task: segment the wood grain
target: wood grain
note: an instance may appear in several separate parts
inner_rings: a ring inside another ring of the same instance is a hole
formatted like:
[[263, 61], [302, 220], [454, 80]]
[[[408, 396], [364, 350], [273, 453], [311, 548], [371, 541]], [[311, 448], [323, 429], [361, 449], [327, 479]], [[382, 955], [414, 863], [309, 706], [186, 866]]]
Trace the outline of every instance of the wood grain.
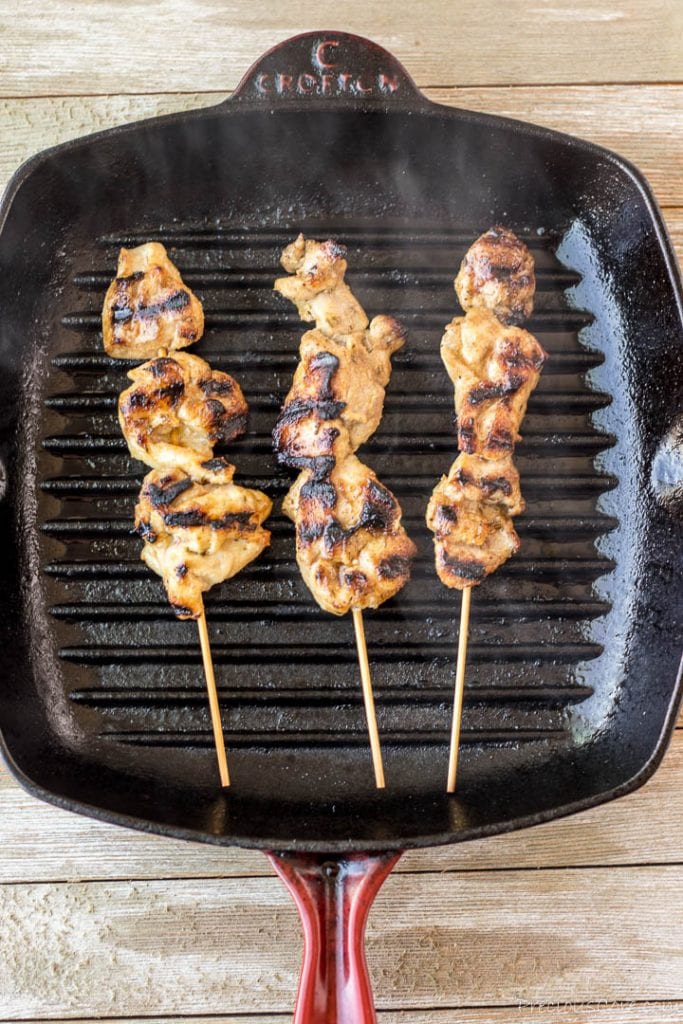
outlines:
[[[514, 1006], [503, 1009], [481, 1008], [468, 1009], [456, 1008], [418, 1012], [387, 1011], [379, 1013], [379, 1024], [681, 1024], [683, 1020], [683, 1003], [613, 1003], [609, 1005], [592, 1003], [586, 1004], [557, 1004], [554, 1000], [550, 1006]], [[271, 1024], [271, 1021], [254, 1021], [254, 1024]], [[272, 1024], [280, 1024], [277, 1017], [272, 1019]]]
[[[2, 769], [0, 775], [0, 882], [40, 881], [78, 879], [125, 879], [244, 876], [271, 875], [270, 867], [262, 853], [168, 840], [108, 825], [55, 808], [26, 794]], [[634, 794], [578, 815], [505, 836], [460, 845], [410, 852], [400, 860], [397, 871], [415, 872], [592, 865], [681, 863], [683, 854], [683, 731], [677, 731], [667, 757], [651, 781]]]
[[[505, 88], [429, 88], [424, 91], [434, 101], [453, 106], [526, 120], [582, 137], [618, 152], [633, 162], [647, 175], [661, 205], [683, 206], [683, 86], [605, 87]], [[0, 188], [19, 164], [41, 149], [94, 131], [148, 117], [215, 104], [225, 98], [224, 93], [194, 93], [180, 96], [157, 95], [51, 98], [0, 101], [0, 129], [4, 144], [0, 151]]]
[[137, 0], [119, 0], [114, 4], [85, 0], [45, 0], [40, 4], [5, 0], [0, 13], [0, 31], [3, 41], [0, 63], [0, 91], [6, 96], [202, 90], [207, 87], [232, 90], [249, 66], [267, 49], [291, 35], [311, 28], [337, 26], [371, 38], [393, 51], [420, 85], [471, 84], [681, 81], [683, 74], [680, 40], [683, 29], [683, 6], [676, 0], [575, 0], [569, 5], [556, 0], [507, 0], [478, 0], [475, 17], [459, 5], [422, 0], [418, 19], [409, 4], [369, 4], [361, 0], [346, 0], [342, 17], [336, 0], [318, 0], [314, 8], [303, 0], [272, 3], [254, 0], [248, 4], [218, 0], [172, 0], [144, 6], [144, 15]]
[[[671, 910], [683, 901], [683, 876], [677, 867], [478, 872], [456, 878], [447, 874], [390, 877], [380, 893], [368, 927], [368, 955], [379, 1009], [397, 1009], [569, 1002], [610, 1001], [683, 999], [683, 917]], [[7, 1018], [165, 1015], [287, 1011], [293, 1002], [300, 954], [299, 926], [287, 893], [276, 879], [206, 879], [192, 880], [0, 886], [0, 961], [3, 965], [0, 1011]]]
[[[378, 1024], [666, 1024], [683, 1024], [683, 1003], [671, 1002], [657, 1002], [557, 1004], [542, 1006], [518, 1006], [502, 1008], [474, 1008], [452, 1007], [448, 1009], [378, 1011]], [[289, 1024], [291, 1017], [290, 1013], [280, 1014], [256, 1015], [239, 1013], [239, 1017], [225, 1016], [182, 1017], [183, 1024]], [[178, 1018], [144, 1017], [106, 1018], [109, 1024], [177, 1024]], [[99, 1024], [102, 1018], [79, 1021], [79, 1024]], [[9, 1024], [1, 1019], [0, 1024]]]
[[[519, 1006], [500, 1008], [472, 1008], [454, 1007], [438, 1010], [400, 1010], [378, 1011], [378, 1024], [666, 1024], [683, 1024], [683, 1002], [657, 1002], [558, 1004], [544, 1006]], [[241, 1014], [225, 1016], [182, 1017], [183, 1024], [289, 1024], [291, 1017], [290, 1013], [261, 1015]], [[178, 1018], [145, 1017], [115, 1018], [106, 1018], [109, 1024], [177, 1024]], [[82, 1020], [78, 1024], [99, 1024], [102, 1018]], [[1, 1019], [0, 1024], [9, 1024]]]

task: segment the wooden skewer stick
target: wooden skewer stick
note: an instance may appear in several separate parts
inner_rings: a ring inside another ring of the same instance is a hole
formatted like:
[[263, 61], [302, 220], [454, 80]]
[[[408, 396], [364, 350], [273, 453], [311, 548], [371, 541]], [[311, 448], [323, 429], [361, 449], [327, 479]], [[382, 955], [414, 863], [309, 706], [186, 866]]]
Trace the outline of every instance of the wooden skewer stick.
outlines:
[[377, 789], [385, 789], [385, 782], [381, 749], [372, 686], [362, 614], [361, 609], [352, 609], [365, 709], [371, 749], [376, 785]]
[[448, 772], [447, 793], [455, 792], [458, 761], [463, 700], [471, 598], [472, 587], [465, 587], [462, 592], [462, 597], [455, 685]]
[[204, 607], [202, 600], [201, 615], [197, 621], [209, 702], [210, 711], [220, 777], [222, 788], [230, 787], [230, 781], [217, 691], [207, 625]]

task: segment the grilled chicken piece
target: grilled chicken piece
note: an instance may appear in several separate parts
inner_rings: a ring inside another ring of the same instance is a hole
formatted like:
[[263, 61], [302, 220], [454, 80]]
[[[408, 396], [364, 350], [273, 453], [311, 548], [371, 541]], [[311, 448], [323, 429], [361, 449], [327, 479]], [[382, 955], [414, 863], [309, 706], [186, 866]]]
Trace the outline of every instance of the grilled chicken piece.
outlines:
[[474, 308], [464, 317], [457, 317], [447, 326], [441, 345], [441, 355], [449, 375], [455, 386], [455, 407], [458, 420], [458, 446], [462, 451], [492, 459], [511, 453], [520, 437], [518, 430], [525, 413], [529, 395], [536, 386], [547, 355], [533, 335], [519, 327], [503, 325], [490, 311]]
[[382, 415], [385, 388], [391, 375], [391, 355], [404, 344], [404, 334], [394, 318], [379, 315], [370, 322], [343, 279], [347, 268], [344, 248], [331, 240], [322, 243], [300, 237], [283, 251], [282, 265], [295, 276], [276, 280], [275, 289], [295, 303], [303, 320], [316, 321], [316, 328], [304, 334], [300, 349], [301, 359], [272, 438], [279, 463], [302, 471], [283, 502], [283, 510], [296, 524], [297, 560], [305, 582], [322, 609], [341, 616], [353, 608], [375, 608], [398, 592], [409, 579], [411, 560], [416, 550], [401, 524], [401, 511], [396, 499], [352, 453], [376, 430]]
[[141, 557], [152, 570], [161, 576], [175, 614], [182, 619], [199, 618], [202, 608], [201, 593], [233, 576], [259, 555], [270, 542], [270, 533], [261, 525], [271, 512], [272, 502], [261, 492], [231, 484], [204, 484], [195, 482], [181, 469], [150, 472], [145, 478], [135, 511], [135, 530], [145, 540]]
[[519, 474], [510, 455], [493, 460], [485, 459], [465, 453], [460, 453], [451, 467], [448, 476], [443, 476], [437, 488], [443, 488], [458, 501], [467, 501], [477, 504], [487, 502], [502, 506], [511, 517], [524, 512], [525, 504], [521, 494]]
[[132, 456], [152, 467], [161, 470], [181, 469], [200, 482], [228, 483], [235, 470], [223, 460], [213, 458], [213, 449], [216, 444], [229, 442], [245, 433], [248, 413], [247, 403], [237, 382], [228, 374], [213, 370], [202, 358], [178, 351], [172, 356], [156, 358], [130, 371], [127, 375], [134, 383], [119, 396], [119, 421]]
[[478, 239], [466, 254], [455, 282], [456, 292], [467, 315], [455, 318], [447, 327], [441, 343], [441, 356], [455, 388], [455, 407], [458, 421], [457, 438], [461, 453], [433, 491], [426, 515], [427, 526], [435, 535], [436, 568], [440, 579], [448, 587], [463, 589], [479, 583], [519, 550], [520, 542], [511, 520], [524, 509], [518, 473], [511, 460], [530, 393], [536, 386], [547, 355], [533, 335], [515, 325], [531, 314], [535, 284], [533, 259], [527, 248], [506, 228], [493, 228]]
[[132, 249], [121, 249], [117, 269], [117, 275], [107, 291], [102, 312], [103, 345], [108, 354], [116, 358], [149, 359], [155, 355], [160, 347], [171, 351], [187, 347], [200, 339], [204, 329], [204, 317], [201, 303], [184, 283], [177, 269], [168, 257], [164, 246], [156, 242], [150, 242]]
[[302, 472], [283, 502], [283, 510], [296, 524], [297, 561], [304, 580], [322, 608], [332, 614], [343, 615], [353, 608], [375, 608], [396, 594], [409, 579], [411, 562], [416, 550], [401, 524], [401, 509], [395, 497], [355, 455], [349, 455], [327, 473], [317, 474], [309, 469]]
[[307, 322], [315, 322], [320, 331], [329, 336], [344, 336], [363, 331], [368, 327], [368, 318], [344, 280], [347, 267], [345, 247], [331, 240], [320, 242], [305, 238], [302, 234], [284, 250], [281, 259], [282, 267], [293, 276], [277, 279], [273, 288], [296, 305], [301, 319]]
[[[376, 316], [361, 337], [327, 337], [318, 329], [305, 332], [300, 347], [300, 360], [275, 431], [275, 445], [281, 461], [285, 462], [285, 453], [312, 455], [315, 442], [310, 432], [336, 429], [348, 435], [351, 451], [355, 450], [373, 434], [381, 421], [385, 391], [391, 375], [391, 355], [404, 345], [405, 335], [397, 321], [387, 316]], [[343, 454], [339, 445], [338, 456]]]
[[475, 585], [498, 568], [519, 549], [520, 542], [510, 518], [524, 510], [517, 470], [509, 456], [493, 461], [461, 453], [455, 461], [448, 476], [444, 476], [432, 493], [426, 516], [427, 526], [435, 535], [436, 565], [438, 576], [446, 586], [458, 588]]
[[464, 311], [480, 308], [489, 309], [499, 320], [509, 324], [520, 324], [532, 314], [535, 286], [534, 260], [526, 245], [509, 230], [498, 225], [487, 231], [476, 240], [466, 253], [455, 281], [455, 291]]

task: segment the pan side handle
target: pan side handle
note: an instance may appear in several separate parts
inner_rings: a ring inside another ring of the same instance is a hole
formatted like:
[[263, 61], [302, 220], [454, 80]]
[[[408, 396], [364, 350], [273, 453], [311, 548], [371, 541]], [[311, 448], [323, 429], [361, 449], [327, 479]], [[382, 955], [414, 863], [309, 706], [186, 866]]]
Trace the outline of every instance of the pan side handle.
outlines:
[[365, 926], [372, 901], [401, 854], [350, 854], [338, 857], [322, 855], [268, 853], [269, 859], [291, 893], [299, 911], [304, 933], [304, 954], [293, 1024], [377, 1024], [364, 947]]

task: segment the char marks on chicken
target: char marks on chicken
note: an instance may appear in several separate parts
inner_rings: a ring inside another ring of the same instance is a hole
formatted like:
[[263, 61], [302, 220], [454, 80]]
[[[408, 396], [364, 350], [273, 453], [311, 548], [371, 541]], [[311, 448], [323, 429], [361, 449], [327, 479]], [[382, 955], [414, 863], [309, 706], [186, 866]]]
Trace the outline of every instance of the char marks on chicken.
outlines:
[[198, 481], [227, 482], [225, 467], [211, 469], [213, 450], [217, 444], [226, 444], [244, 434], [247, 425], [248, 407], [237, 381], [224, 372], [214, 370], [200, 357], [179, 351], [173, 355], [154, 359], [131, 370], [128, 375], [134, 384], [120, 394], [118, 406], [120, 425], [132, 456], [157, 469], [181, 468]]
[[196, 618], [201, 607], [201, 594], [216, 584], [232, 577], [259, 555], [269, 542], [271, 534], [261, 526], [271, 511], [271, 502], [262, 492], [241, 487], [229, 482], [221, 484], [197, 482], [180, 468], [151, 471], [145, 478], [135, 510], [135, 530], [144, 542], [142, 558], [149, 567], [161, 576], [174, 612], [181, 618]]
[[519, 327], [504, 325], [489, 311], [474, 307], [463, 317], [456, 317], [446, 328], [441, 345], [441, 354], [448, 373], [455, 386], [455, 405], [458, 423], [458, 446], [461, 451], [494, 460], [504, 454], [511, 454], [520, 436], [518, 430], [525, 413], [529, 396], [537, 384], [546, 354], [532, 334]]
[[535, 272], [533, 256], [525, 244], [510, 230], [501, 226], [494, 226], [478, 238], [466, 253], [455, 281], [455, 290], [463, 310], [482, 309], [488, 310], [500, 321], [507, 324], [520, 324], [529, 318], [532, 312], [535, 287]]
[[160, 243], [150, 242], [132, 249], [120, 249], [116, 276], [106, 293], [102, 315], [103, 343], [108, 354], [117, 358], [148, 359], [156, 355], [160, 347], [172, 351], [187, 347], [200, 339], [204, 329], [204, 316], [201, 303], [184, 283], [177, 269]]

